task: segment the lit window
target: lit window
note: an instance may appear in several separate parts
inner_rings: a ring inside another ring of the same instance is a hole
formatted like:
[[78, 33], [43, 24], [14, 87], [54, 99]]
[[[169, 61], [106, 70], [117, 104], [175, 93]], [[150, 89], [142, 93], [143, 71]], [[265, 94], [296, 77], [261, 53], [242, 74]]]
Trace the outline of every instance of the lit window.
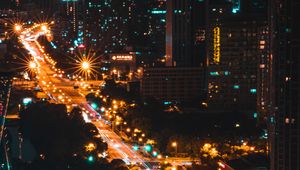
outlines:
[[275, 121], [274, 117], [271, 117], [270, 119], [271, 123], [275, 123]]
[[257, 90], [255, 89], [250, 89], [250, 93], [254, 93], [253, 94], [257, 92]]
[[241, 87], [238, 85], [234, 85], [234, 89], [239, 89]]
[[285, 121], [286, 124], [289, 124], [289, 118], [286, 118]]
[[213, 76], [219, 76], [219, 72], [210, 72], [210, 75]]

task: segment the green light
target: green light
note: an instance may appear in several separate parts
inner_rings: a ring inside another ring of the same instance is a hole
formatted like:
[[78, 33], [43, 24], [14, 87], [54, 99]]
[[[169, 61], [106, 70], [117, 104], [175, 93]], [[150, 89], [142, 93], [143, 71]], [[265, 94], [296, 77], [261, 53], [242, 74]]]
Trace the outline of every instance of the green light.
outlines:
[[88, 159], [89, 162], [93, 162], [94, 161], [94, 157], [93, 156], [89, 156]]
[[271, 123], [275, 123], [275, 121], [274, 117], [271, 117], [270, 119]]
[[237, 13], [240, 11], [240, 0], [233, 0], [232, 2], [233, 4], [232, 13], [236, 14]]
[[98, 107], [98, 105], [96, 103], [92, 103], [91, 106], [95, 111]]
[[257, 113], [253, 113], [253, 117], [256, 118], [258, 117], [258, 114]]
[[164, 10], [154, 10], [150, 12], [153, 14], [166, 14], [166, 11]]
[[219, 76], [219, 72], [210, 72], [210, 75], [213, 76]]
[[144, 148], [145, 151], [150, 152], [151, 152], [152, 148], [152, 146], [148, 144], [144, 147]]
[[133, 150], [135, 151], [139, 150], [139, 146], [135, 145], [134, 147], [133, 145]]
[[235, 89], [239, 89], [241, 87], [238, 85], [234, 85], [233, 89], [234, 88]]
[[26, 106], [31, 103], [32, 103], [32, 98], [24, 98], [23, 100], [23, 104]]
[[152, 154], [155, 158], [158, 154], [158, 152], [157, 151], [153, 151]]
[[257, 90], [255, 89], [250, 89], [250, 93], [254, 93], [253, 94], [257, 92]]
[[103, 106], [100, 110], [101, 112], [105, 112], [105, 108]]

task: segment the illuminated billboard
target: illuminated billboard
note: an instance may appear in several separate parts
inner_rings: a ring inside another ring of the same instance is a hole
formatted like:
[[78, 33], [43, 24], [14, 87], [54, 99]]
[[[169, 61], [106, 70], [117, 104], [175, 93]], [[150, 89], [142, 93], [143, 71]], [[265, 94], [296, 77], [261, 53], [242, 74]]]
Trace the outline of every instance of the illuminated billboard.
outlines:
[[132, 61], [133, 60], [133, 56], [131, 55], [112, 55], [111, 58], [112, 60], [117, 61]]
[[109, 54], [109, 59], [110, 67], [115, 69], [121, 72], [127, 72], [135, 70], [136, 66], [136, 55], [128, 53], [117, 53], [115, 54]]
[[214, 63], [218, 64], [220, 61], [221, 50], [220, 49], [221, 45], [220, 40], [220, 27], [215, 27], [213, 30], [213, 36], [214, 34], [213, 40], [214, 44], [213, 53], [213, 59]]
[[79, 0], [61, 0], [64, 2], [77, 2]]

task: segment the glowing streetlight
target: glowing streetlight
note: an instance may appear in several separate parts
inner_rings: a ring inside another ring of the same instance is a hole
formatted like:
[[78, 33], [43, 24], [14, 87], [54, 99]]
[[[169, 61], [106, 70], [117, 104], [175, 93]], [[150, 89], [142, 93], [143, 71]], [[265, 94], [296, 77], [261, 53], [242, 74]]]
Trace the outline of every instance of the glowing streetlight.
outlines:
[[28, 64], [30, 69], [34, 69], [38, 66], [37, 65], [34, 61], [30, 61], [29, 64]]
[[177, 146], [178, 148], [177, 142], [172, 142], [172, 147], [176, 148], [175, 149], [175, 153], [177, 156]]
[[90, 67], [90, 63], [87, 61], [83, 61], [81, 64], [82, 69], [84, 70], [88, 70]]
[[20, 32], [22, 30], [22, 26], [20, 24], [16, 24], [14, 25], [14, 29], [16, 32]]
[[48, 29], [47, 25], [42, 25], [41, 28], [41, 30], [45, 32], [45, 31], [49, 30]]
[[172, 147], [177, 147], [177, 142], [172, 142]]

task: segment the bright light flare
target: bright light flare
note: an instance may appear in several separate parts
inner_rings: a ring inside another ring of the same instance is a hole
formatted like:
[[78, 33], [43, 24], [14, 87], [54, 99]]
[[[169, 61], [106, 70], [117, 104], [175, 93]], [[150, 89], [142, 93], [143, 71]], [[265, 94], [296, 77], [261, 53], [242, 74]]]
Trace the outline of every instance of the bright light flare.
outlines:
[[87, 61], [83, 61], [81, 64], [82, 69], [87, 70], [90, 68], [90, 63]]
[[20, 32], [22, 29], [22, 25], [21, 24], [17, 24], [17, 22], [14, 26], [14, 31], [16, 32]]
[[42, 25], [41, 28], [41, 30], [45, 32], [49, 30], [48, 29], [47, 25]]
[[76, 69], [74, 73], [77, 74], [81, 75], [81, 76], [85, 77], [86, 81], [91, 76], [97, 76], [94, 74], [98, 72], [96, 68], [98, 67], [96, 66], [100, 64], [98, 61], [97, 63], [98, 57], [95, 56], [95, 53], [90, 53], [90, 51], [88, 51], [83, 54], [79, 52], [76, 56], [76, 58], [69, 58], [71, 59], [75, 62], [72, 63], [75, 65], [75, 69]]
[[30, 69], [34, 69], [37, 68], [37, 64], [33, 61], [30, 61], [28, 64]]

